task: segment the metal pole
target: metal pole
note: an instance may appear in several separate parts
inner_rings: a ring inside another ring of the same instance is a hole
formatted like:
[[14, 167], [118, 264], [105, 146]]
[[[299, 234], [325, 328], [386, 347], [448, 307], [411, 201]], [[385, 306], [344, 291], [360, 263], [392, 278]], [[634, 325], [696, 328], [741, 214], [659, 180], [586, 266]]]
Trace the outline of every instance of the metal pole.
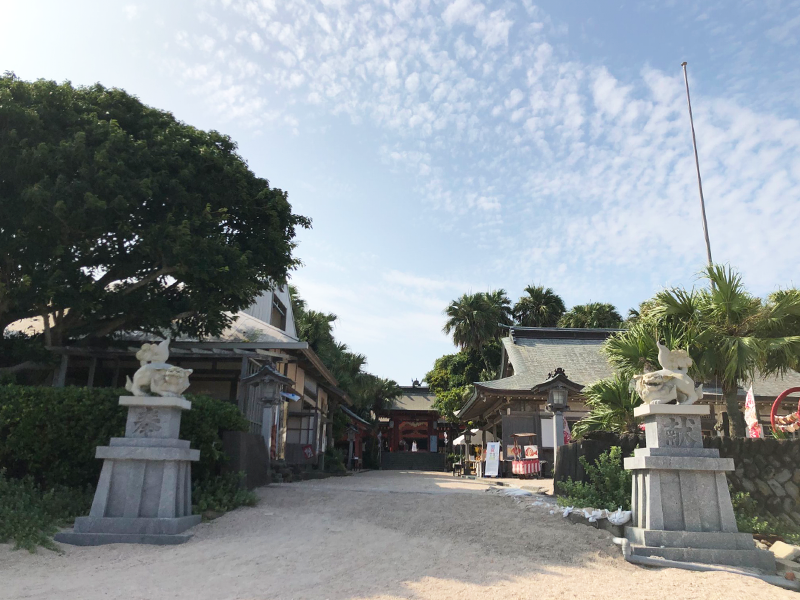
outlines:
[[682, 66], [684, 75], [686, 90], [688, 109], [689, 113], [693, 145], [701, 207], [702, 221], [707, 253], [709, 267], [713, 266], [707, 223], [702, 185], [696, 141], [689, 90], [687, 67], [687, 62], [683, 61]]

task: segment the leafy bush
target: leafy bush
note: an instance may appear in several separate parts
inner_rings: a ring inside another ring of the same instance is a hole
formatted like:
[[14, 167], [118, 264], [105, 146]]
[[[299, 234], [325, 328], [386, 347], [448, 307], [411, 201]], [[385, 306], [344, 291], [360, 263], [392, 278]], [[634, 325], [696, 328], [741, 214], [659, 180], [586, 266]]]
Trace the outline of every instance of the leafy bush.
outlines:
[[[10, 477], [19, 478], [29, 475], [46, 489], [59, 485], [78, 487], [96, 484], [103, 461], [95, 459], [95, 447], [108, 444], [111, 437], [122, 437], [124, 433], [127, 409], [118, 405], [118, 396], [127, 394], [124, 390], [108, 388], [65, 387], [61, 388], [11, 385], [0, 386], [0, 468], [5, 468]], [[193, 480], [215, 476], [224, 458], [220, 435], [221, 430], [247, 430], [247, 423], [235, 405], [208, 397], [188, 395], [194, 406], [182, 416], [181, 437], [190, 441], [192, 447], [201, 450], [200, 462], [193, 465]]]
[[24, 548], [34, 553], [38, 545], [56, 551], [57, 547], [51, 538], [60, 526], [66, 525], [76, 516], [88, 513], [92, 501], [93, 493], [91, 488], [70, 488], [58, 485], [45, 491], [30, 477], [19, 479], [9, 478], [0, 470], [0, 543], [14, 542], [14, 549]]
[[329, 473], [337, 473], [341, 474], [346, 473], [346, 469], [344, 455], [343, 451], [329, 446], [325, 451], [325, 471]]
[[187, 395], [186, 398], [192, 402], [192, 410], [183, 412], [181, 424], [181, 438], [191, 442], [191, 447], [200, 450], [200, 461], [192, 464], [192, 474], [194, 481], [212, 477], [218, 474], [221, 466], [227, 459], [222, 450], [222, 440], [220, 436], [220, 431], [248, 431], [248, 423], [236, 405], [206, 396], [196, 395]]
[[194, 483], [192, 493], [194, 513], [202, 513], [206, 511], [225, 512], [232, 510], [240, 506], [253, 506], [257, 503], [258, 499], [255, 493], [247, 489], [244, 483], [246, 476], [245, 472], [238, 472], [202, 479]]
[[794, 544], [800, 543], [800, 528], [770, 515], [761, 513], [755, 500], [746, 492], [732, 492], [731, 496], [738, 529], [742, 532], [770, 535], [780, 535], [788, 542]]
[[622, 462], [622, 451], [620, 446], [613, 446], [610, 450], [600, 455], [594, 464], [589, 464], [584, 455], [579, 458], [589, 479], [588, 483], [574, 481], [569, 477], [566, 482], [558, 484], [561, 494], [558, 499], [559, 504], [600, 509], [616, 510], [620, 506], [626, 510], [630, 510], [632, 483], [632, 473], [623, 469]]
[[108, 444], [110, 437], [124, 435], [126, 408], [118, 406], [118, 398], [125, 391], [111, 388], [49, 387], [8, 385], [0, 387], [0, 444], [0, 468], [5, 468], [9, 476], [19, 478], [29, 475], [46, 488], [58, 485], [64, 485], [81, 487], [96, 484], [102, 462], [95, 458], [95, 446]]

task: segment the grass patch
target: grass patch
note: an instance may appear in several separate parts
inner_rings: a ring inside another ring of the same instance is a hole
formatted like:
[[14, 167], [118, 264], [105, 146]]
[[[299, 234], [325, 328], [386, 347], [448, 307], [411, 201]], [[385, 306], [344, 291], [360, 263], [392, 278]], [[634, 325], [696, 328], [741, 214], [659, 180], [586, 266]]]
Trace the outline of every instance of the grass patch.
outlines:
[[45, 491], [29, 477], [14, 479], [6, 477], [4, 472], [0, 472], [0, 543], [14, 543], [14, 549], [25, 549], [34, 554], [39, 546], [58, 552], [59, 550], [52, 538], [59, 528], [70, 524], [76, 516], [88, 514], [94, 492], [90, 487], [79, 489], [57, 485]]

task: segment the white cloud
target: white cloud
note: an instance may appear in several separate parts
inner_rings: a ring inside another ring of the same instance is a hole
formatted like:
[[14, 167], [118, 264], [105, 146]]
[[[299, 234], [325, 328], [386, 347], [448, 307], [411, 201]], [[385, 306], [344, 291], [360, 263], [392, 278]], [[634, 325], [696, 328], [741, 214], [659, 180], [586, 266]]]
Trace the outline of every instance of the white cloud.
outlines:
[[134, 4], [130, 4], [123, 7], [123, 11], [127, 20], [132, 20], [136, 18], [140, 13], [141, 7]]
[[457, 23], [463, 23], [471, 25], [475, 24], [486, 8], [479, 2], [471, 0], [455, 0], [448, 5], [442, 14], [442, 18], [447, 25], [451, 26]]
[[406, 78], [405, 85], [406, 90], [410, 93], [415, 93], [419, 87], [420, 79], [418, 73], [414, 72]]
[[484, 45], [490, 48], [495, 46], [508, 44], [508, 37], [513, 21], [506, 19], [506, 14], [504, 10], [498, 10], [491, 13], [488, 19], [479, 21], [476, 26], [476, 33], [482, 41]]

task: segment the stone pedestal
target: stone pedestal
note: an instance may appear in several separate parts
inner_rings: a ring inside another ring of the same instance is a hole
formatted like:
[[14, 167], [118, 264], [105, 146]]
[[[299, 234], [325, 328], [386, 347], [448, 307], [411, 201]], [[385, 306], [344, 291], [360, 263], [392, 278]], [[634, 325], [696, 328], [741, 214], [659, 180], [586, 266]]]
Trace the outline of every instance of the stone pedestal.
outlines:
[[76, 545], [98, 545], [114, 543], [177, 544], [187, 541], [192, 535], [183, 532], [200, 522], [201, 516], [192, 514], [191, 491], [191, 462], [199, 460], [200, 451], [190, 449], [190, 442], [179, 439], [181, 412], [191, 408], [191, 403], [181, 397], [122, 396], [119, 405], [129, 407], [125, 438], [111, 438], [109, 446], [96, 448], [96, 457], [104, 460], [90, 515], [76, 519], [73, 532], [60, 533], [55, 536], [56, 541]]
[[774, 574], [775, 564], [772, 553], [756, 548], [751, 534], [738, 532], [725, 473], [734, 470], [733, 459], [719, 457], [719, 450], [702, 448], [701, 417], [710, 413], [710, 407], [701, 405], [646, 404], [635, 409], [634, 414], [644, 419], [647, 448], [635, 450], [634, 456], [625, 459], [625, 469], [633, 471], [633, 489], [632, 493], [633, 525], [625, 529], [633, 555], [660, 557], [673, 560], [756, 568]]

